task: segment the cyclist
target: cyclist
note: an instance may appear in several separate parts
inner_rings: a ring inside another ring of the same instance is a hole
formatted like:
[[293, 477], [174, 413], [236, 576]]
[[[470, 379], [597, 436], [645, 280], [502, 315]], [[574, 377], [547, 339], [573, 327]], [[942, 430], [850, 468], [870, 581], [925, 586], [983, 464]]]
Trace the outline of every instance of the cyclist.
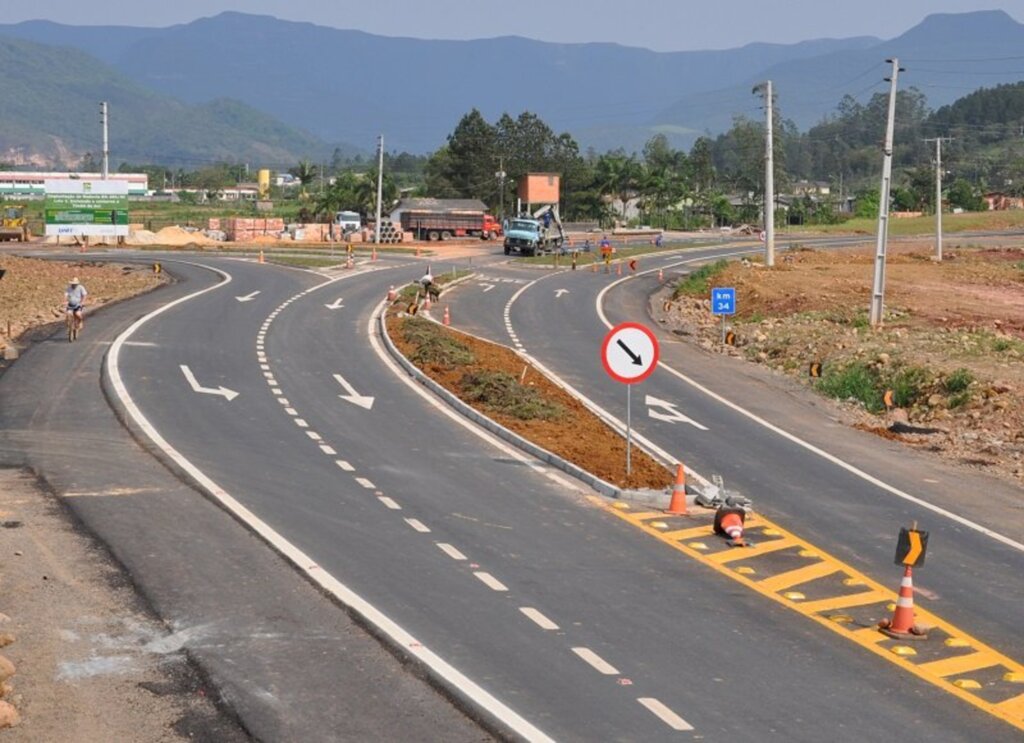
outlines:
[[86, 288], [80, 282], [78, 277], [72, 278], [68, 287], [65, 292], [66, 306], [66, 311], [72, 314], [77, 321], [80, 329], [84, 328], [84, 307], [86, 298], [88, 295]]

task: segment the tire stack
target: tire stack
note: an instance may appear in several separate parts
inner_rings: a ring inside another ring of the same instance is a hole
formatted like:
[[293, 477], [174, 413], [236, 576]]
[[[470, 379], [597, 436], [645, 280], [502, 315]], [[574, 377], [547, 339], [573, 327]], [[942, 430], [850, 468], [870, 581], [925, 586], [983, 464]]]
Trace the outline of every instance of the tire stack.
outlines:
[[[384, 221], [381, 223], [380, 236], [380, 244], [397, 244], [402, 242], [403, 238], [403, 232], [391, 221]], [[371, 230], [370, 241], [374, 240], [374, 234]]]

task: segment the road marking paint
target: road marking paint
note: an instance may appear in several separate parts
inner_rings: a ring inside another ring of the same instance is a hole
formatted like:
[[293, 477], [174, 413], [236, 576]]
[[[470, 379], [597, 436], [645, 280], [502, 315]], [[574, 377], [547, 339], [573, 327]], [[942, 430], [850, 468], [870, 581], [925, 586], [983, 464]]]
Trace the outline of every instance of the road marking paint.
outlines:
[[337, 455], [337, 451], [332, 447], [328, 445], [322, 444], [320, 448], [322, 452], [328, 455], [333, 456]]
[[844, 596], [831, 597], [826, 599], [805, 602], [802, 606], [802, 611], [809, 613], [817, 613], [869, 605], [875, 603], [880, 603], [887, 600], [887, 595], [874, 591], [867, 591]]
[[266, 370], [263, 374], [264, 377], [268, 379], [274, 379], [274, 376], [273, 372], [267, 371]]
[[267, 364], [263, 363], [259, 365], [261, 370], [268, 371], [270, 370], [270, 366]]
[[287, 406], [291, 405], [287, 398], [282, 397], [278, 397], [278, 402], [283, 405]]
[[384, 505], [388, 508], [392, 510], [401, 510], [401, 506], [391, 498], [386, 496], [378, 496], [378, 500]]
[[422, 533], [429, 533], [431, 530], [427, 526], [417, 519], [413, 518], [405, 518], [405, 522], [416, 531]]
[[830, 575], [841, 570], [841, 566], [827, 561], [821, 561], [760, 580], [759, 585], [766, 590], [773, 591], [780, 591], [823, 577]]
[[273, 387], [277, 387], [279, 386], [277, 381], [272, 379], [268, 379], [267, 382], [269, 386]]
[[355, 468], [348, 462], [344, 460], [336, 460], [336, 465], [346, 472], [352, 472]]
[[308, 428], [308, 422], [301, 418], [295, 418], [294, 421], [296, 425], [302, 428]]
[[477, 571], [472, 574], [476, 577], [488, 587], [495, 591], [502, 592], [508, 591], [508, 588], [502, 583], [487, 572]]
[[674, 730], [679, 731], [690, 731], [695, 729], [688, 722], [679, 716], [657, 699], [648, 697], [646, 698], [638, 698], [637, 701]]
[[458, 561], [463, 561], [467, 559], [465, 555], [456, 548], [450, 544], [444, 543], [437, 543], [437, 546], [451, 558]]
[[966, 655], [943, 659], [921, 664], [920, 668], [942, 677], [962, 674], [994, 666], [999, 664], [999, 659], [991, 654], [983, 652], [975, 652]]
[[355, 479], [358, 484], [367, 489], [375, 489], [376, 486], [369, 479], [361, 477], [356, 477]]
[[572, 651], [599, 672], [605, 675], [618, 675], [619, 671], [613, 666], [603, 659], [593, 651], [585, 647], [573, 647]]
[[291, 416], [297, 416], [298, 414], [296, 409], [291, 407], [287, 407], [285, 410], [286, 413]]
[[519, 611], [544, 630], [558, 630], [559, 626], [538, 610], [532, 607], [520, 607]]
[[279, 389], [275, 389], [270, 390], [273, 394], [274, 395], [280, 395], [284, 393]]
[[317, 442], [322, 441], [322, 438], [318, 432], [312, 431], [307, 431], [306, 433], [308, 437], [312, 440]]
[[563, 477], [560, 475], [553, 473], [547, 473], [548, 478], [562, 486], [568, 489], [577, 490], [576, 484]]

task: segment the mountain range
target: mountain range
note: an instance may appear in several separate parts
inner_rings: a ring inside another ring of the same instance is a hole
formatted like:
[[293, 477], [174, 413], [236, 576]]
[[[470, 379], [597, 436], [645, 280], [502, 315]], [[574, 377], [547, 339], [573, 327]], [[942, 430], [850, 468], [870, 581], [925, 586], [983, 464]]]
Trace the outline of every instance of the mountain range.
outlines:
[[[899, 84], [921, 88], [932, 107], [947, 104], [979, 87], [1021, 80], [1024, 26], [1002, 11], [929, 15], [922, 23], [890, 41], [869, 37], [813, 40], [790, 45], [761, 43], [726, 50], [665, 53], [607, 43], [557, 44], [511, 36], [463, 42], [394, 38], [234, 12], [163, 28], [63, 25], [40, 20], [0, 26], [0, 92], [17, 110], [0, 109], [0, 153], [15, 140], [60, 142], [65, 149], [80, 148], [95, 137], [78, 137], [100, 100], [111, 100], [138, 155], [201, 159], [233, 153], [234, 159], [285, 163], [303, 156], [323, 158], [340, 145], [343, 152], [372, 151], [376, 134], [383, 133], [388, 151], [430, 152], [440, 146], [463, 114], [475, 107], [492, 121], [505, 112], [534, 111], [558, 131], [570, 131], [585, 148], [637, 150], [655, 132], [667, 133], [677, 146], [688, 146], [699, 134], [723, 132], [736, 114], [760, 117], [759, 100], [750, 93], [755, 83], [772, 78], [780, 113], [804, 129], [830, 113], [845, 93], [864, 100], [885, 87], [886, 59], [897, 55], [905, 70]], [[3, 56], [34, 60], [11, 70]]]

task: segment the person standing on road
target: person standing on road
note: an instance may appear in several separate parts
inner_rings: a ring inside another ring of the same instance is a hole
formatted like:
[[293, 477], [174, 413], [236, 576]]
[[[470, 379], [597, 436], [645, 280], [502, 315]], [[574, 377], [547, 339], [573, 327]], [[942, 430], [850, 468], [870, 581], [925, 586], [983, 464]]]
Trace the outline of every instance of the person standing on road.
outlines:
[[86, 288], [80, 282], [79, 277], [73, 277], [65, 293], [65, 297], [66, 311], [72, 313], [79, 323], [79, 328], [84, 328], [84, 307], [86, 298], [88, 295]]
[[600, 250], [605, 268], [605, 273], [610, 273], [611, 258], [614, 251], [610, 241], [605, 234], [600, 241]]
[[418, 281], [422, 286], [426, 296], [430, 296], [435, 299], [439, 298], [440, 294], [440, 289], [435, 284], [429, 265], [428, 264], [425, 275]]

